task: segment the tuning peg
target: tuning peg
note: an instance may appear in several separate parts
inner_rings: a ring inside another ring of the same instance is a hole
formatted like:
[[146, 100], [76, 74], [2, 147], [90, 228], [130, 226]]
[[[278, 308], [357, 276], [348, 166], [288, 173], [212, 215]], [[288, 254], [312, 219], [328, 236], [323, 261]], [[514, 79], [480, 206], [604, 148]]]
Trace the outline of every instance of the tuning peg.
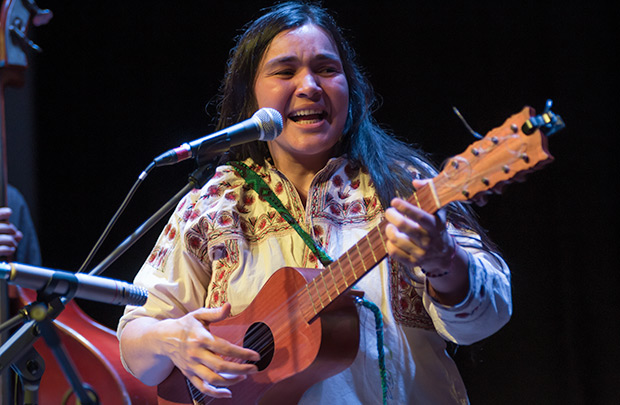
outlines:
[[22, 21], [18, 18], [16, 18], [9, 27], [10, 33], [11, 31], [12, 39], [19, 43], [23, 48], [28, 47], [40, 54], [43, 50], [25, 35], [24, 29]]
[[53, 13], [49, 10], [47, 9], [43, 10], [39, 9], [39, 12], [36, 13], [33, 18], [33, 25], [38, 26], [36, 27], [49, 23], [53, 16]]
[[53, 14], [50, 10], [46, 9], [42, 9], [37, 6], [34, 0], [25, 0], [24, 2], [32, 17], [32, 22], [34, 26], [39, 26], [47, 24], [53, 18]]

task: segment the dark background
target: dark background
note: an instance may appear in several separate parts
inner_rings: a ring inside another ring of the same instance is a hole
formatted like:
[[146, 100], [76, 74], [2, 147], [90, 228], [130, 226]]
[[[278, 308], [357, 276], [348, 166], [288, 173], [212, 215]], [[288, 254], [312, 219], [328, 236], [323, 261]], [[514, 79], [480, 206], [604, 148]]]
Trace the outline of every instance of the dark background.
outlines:
[[[384, 103], [374, 116], [400, 136], [432, 153], [437, 162], [462, 151], [473, 139], [451, 110], [456, 105], [476, 131], [485, 133], [528, 104], [540, 111], [549, 97], [554, 101], [554, 111], [563, 116], [568, 127], [550, 138], [550, 149], [557, 161], [478, 209], [482, 222], [512, 268], [514, 312], [511, 322], [495, 335], [472, 348], [461, 348], [456, 355], [474, 404], [520, 403], [597, 404], [618, 403], [620, 378], [618, 266], [616, 248], [618, 169], [616, 154], [617, 66], [611, 65], [618, 55], [617, 13], [604, 2], [566, 1], [468, 1], [400, 2], [324, 1], [337, 15]], [[37, 1], [39, 6], [55, 12], [51, 24], [31, 30], [31, 35], [45, 52], [32, 56], [25, 89], [7, 89], [10, 181], [25, 193], [37, 223], [45, 267], [76, 271], [142, 170], [160, 152], [213, 131], [214, 107], [204, 108], [217, 92], [233, 37], [270, 1]], [[193, 162], [157, 169], [147, 178], [94, 262], [98, 262], [184, 185]], [[131, 281], [161, 229], [160, 224], [107, 270], [104, 275]], [[94, 318], [113, 329], [122, 308], [80, 300], [82, 307]]]

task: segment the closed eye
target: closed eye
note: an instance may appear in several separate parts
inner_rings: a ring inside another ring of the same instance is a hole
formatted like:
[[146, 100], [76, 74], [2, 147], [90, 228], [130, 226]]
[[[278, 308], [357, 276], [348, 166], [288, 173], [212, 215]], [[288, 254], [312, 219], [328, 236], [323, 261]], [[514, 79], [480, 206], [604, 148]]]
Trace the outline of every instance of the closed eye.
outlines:
[[324, 67], [319, 70], [319, 73], [329, 75], [336, 74], [341, 72], [341, 70], [335, 67], [334, 67], [328, 66], [330, 67]]
[[276, 72], [277, 75], [286, 76], [292, 76], [296, 73], [292, 70], [284, 70], [282, 71]]

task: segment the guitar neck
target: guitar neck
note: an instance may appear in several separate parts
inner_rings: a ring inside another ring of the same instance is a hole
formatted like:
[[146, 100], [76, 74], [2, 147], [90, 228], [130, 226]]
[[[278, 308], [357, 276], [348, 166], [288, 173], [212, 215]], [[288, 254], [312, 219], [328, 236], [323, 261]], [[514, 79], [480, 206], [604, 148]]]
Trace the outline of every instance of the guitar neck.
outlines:
[[[359, 241], [336, 260], [330, 264], [317, 276], [304, 287], [298, 294], [300, 308], [306, 320], [310, 321], [320, 315], [324, 309], [354, 285], [387, 256], [387, 249], [385, 237], [385, 229], [388, 222], [384, 219], [374, 227]], [[435, 212], [442, 207], [432, 179], [423, 186], [417, 189], [415, 193], [409, 198], [409, 202], [418, 206], [429, 213]]]
[[[542, 115], [534, 116], [534, 110], [525, 106], [522, 111], [510, 117], [499, 127], [493, 129], [483, 138], [473, 143], [462, 153], [451, 158], [440, 173], [433, 178], [422, 183], [408, 201], [429, 213], [433, 214], [450, 202], [473, 200], [477, 195], [509, 181], [517, 174], [525, 175], [551, 162], [554, 158], [547, 152], [547, 141], [542, 129], [551, 134], [564, 127], [564, 121], [547, 109]], [[388, 255], [384, 233], [387, 223], [385, 218], [363, 238], [296, 293], [305, 320], [310, 321], [319, 316], [324, 309], [349, 289]]]

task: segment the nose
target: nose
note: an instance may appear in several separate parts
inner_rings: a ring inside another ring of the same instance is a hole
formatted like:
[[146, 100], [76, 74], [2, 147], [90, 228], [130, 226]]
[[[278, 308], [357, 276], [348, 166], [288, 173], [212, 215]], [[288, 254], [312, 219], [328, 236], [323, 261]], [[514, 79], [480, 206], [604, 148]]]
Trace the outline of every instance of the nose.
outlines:
[[296, 96], [302, 98], [307, 98], [317, 102], [318, 98], [322, 95], [322, 89], [319, 80], [313, 73], [309, 72], [300, 77], [300, 82], [297, 87]]

